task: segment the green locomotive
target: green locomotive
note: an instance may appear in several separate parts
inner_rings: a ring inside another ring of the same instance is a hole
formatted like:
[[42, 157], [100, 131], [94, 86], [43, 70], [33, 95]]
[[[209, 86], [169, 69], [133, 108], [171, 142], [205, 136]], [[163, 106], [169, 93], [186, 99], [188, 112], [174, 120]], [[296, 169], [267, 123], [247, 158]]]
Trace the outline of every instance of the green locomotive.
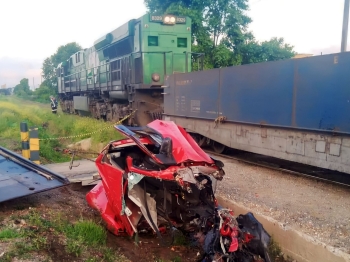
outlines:
[[178, 73], [190, 72], [192, 59], [191, 46], [191, 19], [187, 17], [182, 17], [171, 15], [157, 15], [147, 14], [137, 19], [131, 20], [118, 28], [95, 41], [92, 47], [78, 52], [71, 56], [68, 60], [61, 63], [57, 68], [58, 88], [60, 104], [63, 111], [69, 113], [76, 113], [110, 121], [118, 121], [137, 109], [136, 113], [123, 124], [130, 125], [144, 125], [155, 119], [160, 119], [163, 112], [163, 93], [164, 85], [167, 75]]

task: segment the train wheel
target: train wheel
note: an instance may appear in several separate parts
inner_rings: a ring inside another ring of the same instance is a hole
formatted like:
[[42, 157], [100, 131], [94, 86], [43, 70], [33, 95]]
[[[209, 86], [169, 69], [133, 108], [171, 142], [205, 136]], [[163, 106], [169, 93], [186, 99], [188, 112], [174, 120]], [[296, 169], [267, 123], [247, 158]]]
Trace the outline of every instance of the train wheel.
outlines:
[[199, 143], [198, 143], [200, 147], [204, 146], [206, 141], [206, 138], [203, 136], [199, 135], [200, 139], [199, 138]]
[[199, 146], [200, 140], [200, 136], [197, 134], [190, 133], [191, 136], [195, 141]]
[[196, 142], [200, 147], [202, 147], [206, 141], [206, 138], [199, 134], [196, 134], [190, 133], [191, 136]]
[[226, 148], [226, 146], [222, 144], [215, 141], [213, 141], [212, 146], [213, 150], [217, 153], [220, 154], [224, 152]]

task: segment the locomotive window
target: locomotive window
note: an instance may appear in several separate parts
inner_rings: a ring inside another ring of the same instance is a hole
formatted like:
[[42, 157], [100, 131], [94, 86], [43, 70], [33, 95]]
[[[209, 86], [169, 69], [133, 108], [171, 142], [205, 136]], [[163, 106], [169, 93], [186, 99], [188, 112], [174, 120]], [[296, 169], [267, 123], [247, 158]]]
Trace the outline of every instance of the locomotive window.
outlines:
[[112, 71], [119, 70], [120, 70], [120, 60], [116, 60], [116, 61], [111, 62], [111, 65]]
[[121, 79], [121, 72], [119, 71], [114, 71], [116, 72], [112, 72], [111, 78], [112, 76], [112, 81], [120, 81]]
[[158, 36], [148, 36], [148, 46], [158, 46]]
[[118, 60], [111, 62], [111, 72], [112, 70], [111, 75], [112, 81], [120, 81], [121, 79], [121, 70], [120, 72], [121, 66], [121, 60]]
[[187, 38], [177, 38], [177, 45], [178, 47], [187, 48]]
[[77, 63], [81, 62], [80, 61], [80, 53], [77, 53], [75, 54], [76, 62]]

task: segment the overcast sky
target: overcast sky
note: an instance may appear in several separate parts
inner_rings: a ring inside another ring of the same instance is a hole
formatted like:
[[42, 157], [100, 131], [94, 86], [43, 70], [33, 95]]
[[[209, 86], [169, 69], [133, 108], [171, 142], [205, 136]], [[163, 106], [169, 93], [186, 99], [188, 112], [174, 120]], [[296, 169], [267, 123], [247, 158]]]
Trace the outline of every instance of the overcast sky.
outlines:
[[[24, 77], [29, 78], [31, 87], [34, 79], [35, 88], [40, 84], [41, 67], [44, 59], [54, 53], [60, 45], [75, 41], [85, 48], [90, 47], [96, 39], [131, 19], [140, 17], [147, 11], [142, 0], [129, 0], [125, 1], [113, 0], [62, 0], [58, 1], [46, 0], [14, 0], [8, 1], [0, 0], [0, 85], [14, 86]], [[253, 20], [250, 29], [259, 41], [268, 40], [272, 37], [284, 37], [287, 43], [293, 45], [298, 53], [324, 54], [339, 52], [340, 48], [344, 0], [250, 0], [250, 9], [248, 14]]]

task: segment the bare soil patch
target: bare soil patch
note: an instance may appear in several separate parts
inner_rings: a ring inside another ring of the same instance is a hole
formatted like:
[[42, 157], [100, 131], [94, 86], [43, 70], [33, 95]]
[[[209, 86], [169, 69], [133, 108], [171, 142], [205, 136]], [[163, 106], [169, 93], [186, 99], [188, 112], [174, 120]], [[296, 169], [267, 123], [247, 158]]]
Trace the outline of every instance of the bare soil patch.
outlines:
[[[43, 221], [54, 221], [56, 214], [65, 214], [66, 218], [73, 224], [80, 219], [93, 220], [97, 224], [103, 225], [100, 215], [89, 207], [85, 199], [85, 194], [93, 187], [83, 187], [79, 184], [71, 184], [71, 185], [19, 199], [8, 201], [0, 204], [0, 228], [12, 226], [15, 220], [19, 220], [28, 216], [33, 209], [38, 213]], [[136, 244], [135, 239], [128, 237], [120, 237], [107, 232], [106, 247], [114, 253], [114, 257], [112, 261], [124, 261], [147, 262], [160, 261], [197, 261], [199, 249], [194, 247], [180, 245], [163, 247], [155, 235], [139, 235], [139, 245]], [[0, 261], [27, 261], [35, 261], [39, 258], [39, 261], [106, 261], [103, 252], [97, 248], [89, 250], [78, 256], [72, 253], [67, 252], [67, 239], [56, 231], [49, 228], [44, 231], [39, 232], [46, 240], [42, 247], [23, 256], [11, 255], [9, 253], [17, 241], [22, 243], [20, 238], [5, 240], [0, 240], [0, 255], [4, 253]], [[36, 228], [31, 228], [29, 220], [24, 219], [29, 229], [36, 230]]]

